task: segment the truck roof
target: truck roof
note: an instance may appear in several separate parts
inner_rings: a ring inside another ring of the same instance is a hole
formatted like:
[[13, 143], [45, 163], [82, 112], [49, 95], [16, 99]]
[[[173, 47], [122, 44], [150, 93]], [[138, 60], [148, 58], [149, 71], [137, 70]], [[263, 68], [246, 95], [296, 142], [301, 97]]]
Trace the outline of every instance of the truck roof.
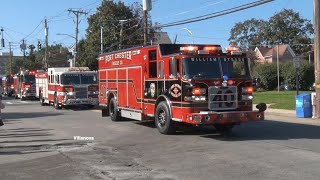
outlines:
[[106, 54], [111, 54], [119, 52], [128, 51], [136, 49], [147, 49], [156, 47], [159, 49], [160, 53], [161, 56], [165, 56], [175, 54], [177, 54], [181, 52], [180, 47], [191, 46], [196, 46], [201, 47], [208, 46], [221, 47], [220, 45], [214, 44], [160, 44], [156, 45], [140, 46], [124, 49], [116, 51], [109, 52], [101, 54], [98, 56], [108, 55]]

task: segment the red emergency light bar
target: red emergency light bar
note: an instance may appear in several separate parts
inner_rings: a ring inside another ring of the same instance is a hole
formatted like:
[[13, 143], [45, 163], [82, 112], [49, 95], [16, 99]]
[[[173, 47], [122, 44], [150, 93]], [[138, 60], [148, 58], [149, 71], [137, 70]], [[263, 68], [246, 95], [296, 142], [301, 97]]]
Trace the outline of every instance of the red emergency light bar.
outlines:
[[31, 75], [33, 75], [37, 72], [33, 71], [29, 71], [30, 76]]
[[226, 49], [227, 53], [230, 53], [232, 55], [240, 55], [243, 53], [238, 49], [240, 48], [233, 46], [231, 46]]
[[185, 52], [187, 51], [191, 52], [189, 51], [193, 51], [194, 52], [198, 50], [198, 46], [187, 46], [185, 47], [180, 47], [180, 50]]

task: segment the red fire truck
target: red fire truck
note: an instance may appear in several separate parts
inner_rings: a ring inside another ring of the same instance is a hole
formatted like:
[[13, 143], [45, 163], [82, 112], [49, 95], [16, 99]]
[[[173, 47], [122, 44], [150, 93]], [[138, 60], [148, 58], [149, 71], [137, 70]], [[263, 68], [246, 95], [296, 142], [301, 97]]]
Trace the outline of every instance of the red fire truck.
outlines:
[[35, 98], [35, 71], [33, 70], [23, 70], [25, 71], [21, 71], [14, 76], [13, 79], [14, 84], [15, 96], [18, 100], [19, 97], [21, 100], [25, 100], [31, 98]]
[[2, 78], [2, 86], [3, 94], [4, 94], [10, 97], [11, 96], [13, 96], [15, 94], [14, 87], [13, 75], [6, 75], [6, 76]]
[[173, 44], [161, 44], [156, 46], [139, 47], [103, 54], [98, 57], [99, 65], [99, 92], [100, 90], [99, 102], [102, 107], [102, 116], [110, 116], [112, 121], [118, 121], [122, 117], [129, 118], [141, 121], [154, 120], [156, 126], [160, 133], [167, 134], [175, 132], [176, 122], [181, 122], [196, 125], [214, 125], [217, 130], [223, 132], [231, 130], [233, 126], [242, 122], [255, 121], [259, 121], [264, 120], [264, 112], [267, 106], [263, 103], [257, 105], [258, 110], [254, 111], [252, 106], [253, 92], [253, 86], [250, 71], [249, 61], [245, 54], [240, 52], [234, 47], [229, 47], [224, 54], [220, 45], [195, 45]]
[[70, 68], [60, 67], [55, 68], [48, 68], [48, 72], [42, 71], [38, 71], [36, 74], [36, 95], [39, 99], [41, 105], [49, 104], [53, 104], [54, 108], [61, 109], [62, 107], [69, 108], [75, 105], [84, 105], [91, 108], [98, 104], [98, 80], [96, 71], [92, 71], [87, 67], [74, 67]]

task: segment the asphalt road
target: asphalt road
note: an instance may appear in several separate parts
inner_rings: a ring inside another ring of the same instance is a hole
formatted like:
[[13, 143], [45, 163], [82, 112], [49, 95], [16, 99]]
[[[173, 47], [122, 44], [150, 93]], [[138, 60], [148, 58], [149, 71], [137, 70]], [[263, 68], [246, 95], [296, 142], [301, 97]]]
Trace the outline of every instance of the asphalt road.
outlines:
[[[6, 126], [0, 127], [0, 180], [23, 179], [142, 179], [245, 179], [320, 179], [320, 127], [316, 124], [310, 125], [296, 122], [287, 117], [283, 117], [269, 114], [264, 122], [242, 124], [234, 128], [232, 136], [227, 137], [221, 136], [211, 127], [201, 128], [183, 127], [174, 135], [162, 135], [149, 123], [141, 123], [134, 121], [111, 122], [110, 118], [102, 118], [98, 110], [93, 110], [82, 108], [71, 110], [56, 110], [50, 106], [42, 106], [36, 101], [23, 101], [11, 99], [4, 99], [6, 107], [3, 114]], [[94, 140], [74, 140], [74, 136], [94, 137]]]

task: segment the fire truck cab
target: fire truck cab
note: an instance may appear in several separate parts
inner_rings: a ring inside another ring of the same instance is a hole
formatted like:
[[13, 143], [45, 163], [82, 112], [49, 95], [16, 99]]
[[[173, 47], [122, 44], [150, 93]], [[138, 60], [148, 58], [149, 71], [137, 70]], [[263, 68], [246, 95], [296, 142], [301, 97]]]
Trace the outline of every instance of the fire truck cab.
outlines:
[[2, 90], [4, 91], [2, 91], [4, 95], [6, 95], [10, 97], [14, 95], [15, 94], [14, 85], [13, 75], [7, 75], [4, 77], [2, 77]]
[[13, 78], [14, 84], [15, 96], [18, 100], [19, 97], [21, 100], [25, 100], [31, 98], [35, 98], [36, 94], [35, 93], [35, 71], [33, 70], [23, 70], [16, 74]]
[[234, 125], [244, 122], [264, 120], [264, 112], [267, 106], [263, 103], [257, 105], [258, 110], [254, 111], [252, 106], [253, 92], [253, 86], [250, 71], [250, 63], [245, 54], [241, 52], [235, 47], [228, 47], [227, 52], [223, 52], [220, 45], [205, 45], [201, 44], [197, 45], [179, 44], [161, 44], [152, 46], [138, 47], [99, 55], [99, 89], [100, 91], [99, 102], [102, 107], [102, 116], [110, 116], [112, 121], [118, 121], [122, 117], [143, 121], [154, 120], [156, 126], [160, 133], [167, 134], [175, 132], [177, 122], [185, 123], [195, 125], [214, 125], [217, 130], [223, 132], [231, 130]]
[[36, 73], [36, 94], [40, 101], [41, 105], [49, 104], [53, 104], [54, 108], [59, 109], [63, 107], [67, 108], [76, 105], [83, 105], [87, 106], [91, 108], [98, 104], [98, 83], [97, 72], [91, 70], [87, 67], [72, 67], [68, 68], [62, 67], [55, 68], [48, 68], [48, 72], [40, 71]]

